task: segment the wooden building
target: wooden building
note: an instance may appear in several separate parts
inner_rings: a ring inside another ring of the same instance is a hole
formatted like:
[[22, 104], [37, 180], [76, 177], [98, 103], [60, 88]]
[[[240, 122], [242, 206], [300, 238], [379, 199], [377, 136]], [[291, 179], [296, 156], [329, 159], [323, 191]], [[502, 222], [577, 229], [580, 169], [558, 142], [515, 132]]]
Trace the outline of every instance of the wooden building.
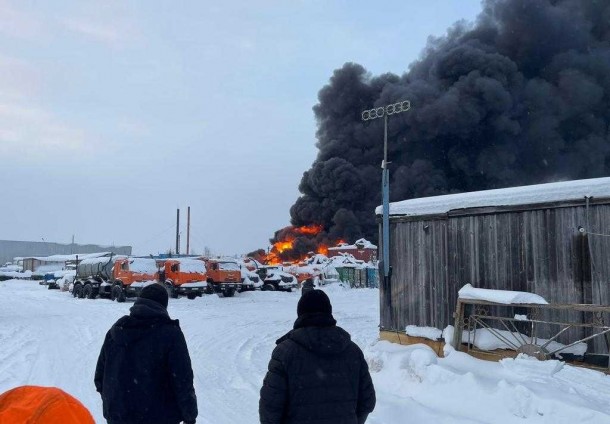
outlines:
[[[428, 326], [442, 329], [452, 324], [458, 290], [467, 283], [480, 288], [526, 291], [541, 295], [551, 303], [577, 303], [610, 304], [610, 178], [599, 178], [431, 197], [392, 203], [390, 207], [390, 260], [393, 271], [390, 287], [380, 286], [381, 315], [380, 320], [381, 329], [404, 332], [407, 325]], [[380, 218], [380, 207], [375, 211]]]

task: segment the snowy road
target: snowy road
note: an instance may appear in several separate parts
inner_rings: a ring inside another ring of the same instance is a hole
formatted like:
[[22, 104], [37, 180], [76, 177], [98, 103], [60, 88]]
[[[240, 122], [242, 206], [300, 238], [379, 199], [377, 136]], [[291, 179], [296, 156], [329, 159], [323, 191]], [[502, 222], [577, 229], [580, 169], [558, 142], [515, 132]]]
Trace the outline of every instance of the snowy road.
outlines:
[[[601, 373], [562, 365], [556, 361], [541, 362], [528, 359], [505, 360], [500, 363], [480, 361], [458, 352], [453, 352], [446, 358], [439, 359], [423, 345], [404, 347], [382, 342], [376, 344], [378, 317], [378, 291], [366, 289], [353, 290], [331, 287], [326, 289], [331, 299], [335, 317], [363, 349], [370, 364], [378, 398], [377, 408], [366, 423], [372, 424], [417, 423], [451, 424], [574, 423], [610, 424], [610, 378]], [[250, 292], [226, 299], [211, 295], [191, 301], [184, 299], [170, 299], [169, 314], [180, 320], [192, 357], [200, 414], [197, 423], [222, 424], [258, 423], [258, 394], [275, 340], [290, 329], [296, 316], [297, 293]], [[107, 300], [74, 299], [67, 293], [40, 287], [37, 282], [14, 280], [0, 283], [0, 392], [20, 385], [29, 384], [60, 387], [80, 399], [91, 411], [98, 422], [103, 422], [100, 399], [94, 388], [93, 377], [97, 357], [106, 331], [120, 316], [127, 314], [132, 302], [121, 304]]]
[[[296, 307], [299, 297], [299, 293], [247, 292], [226, 299], [213, 295], [195, 299], [171, 299], [168, 309], [171, 317], [179, 319], [187, 340], [193, 364], [200, 415], [197, 423], [256, 423], [258, 419], [258, 394], [275, 341], [291, 328], [296, 315]], [[31, 281], [0, 282], [0, 393], [18, 385], [29, 384], [60, 387], [80, 399], [91, 411], [98, 422], [103, 422], [100, 398], [93, 385], [93, 376], [98, 354], [106, 332], [117, 319], [128, 312], [133, 302], [119, 303], [101, 299], [74, 299], [69, 293], [50, 290]], [[347, 330], [356, 332], [355, 340], [361, 345], [371, 344], [377, 336], [378, 292], [369, 290], [340, 290], [341, 296], [333, 295], [333, 290], [329, 291], [334, 307], [335, 316]]]

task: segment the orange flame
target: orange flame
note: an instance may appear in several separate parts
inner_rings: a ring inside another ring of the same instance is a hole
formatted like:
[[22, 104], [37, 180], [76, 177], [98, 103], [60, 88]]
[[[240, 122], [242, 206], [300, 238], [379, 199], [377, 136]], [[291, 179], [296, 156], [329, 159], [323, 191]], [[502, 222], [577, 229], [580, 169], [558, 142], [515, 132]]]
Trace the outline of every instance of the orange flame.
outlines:
[[[323, 230], [323, 226], [318, 224], [311, 224], [306, 226], [294, 227], [289, 230], [292, 234], [288, 234], [284, 240], [280, 240], [274, 243], [270, 251], [265, 258], [265, 262], [268, 264], [275, 265], [283, 263], [280, 254], [293, 248], [295, 237], [293, 234], [312, 235], [317, 235]], [[321, 253], [326, 254], [328, 251], [326, 246], [321, 246], [317, 249], [317, 253]], [[306, 259], [307, 259], [307, 254], [302, 257], [297, 259], [292, 263], [297, 263]]]
[[312, 235], [316, 235], [320, 233], [323, 229], [323, 225], [314, 224], [310, 224], [312, 225], [297, 227], [294, 230], [294, 231], [301, 234]]

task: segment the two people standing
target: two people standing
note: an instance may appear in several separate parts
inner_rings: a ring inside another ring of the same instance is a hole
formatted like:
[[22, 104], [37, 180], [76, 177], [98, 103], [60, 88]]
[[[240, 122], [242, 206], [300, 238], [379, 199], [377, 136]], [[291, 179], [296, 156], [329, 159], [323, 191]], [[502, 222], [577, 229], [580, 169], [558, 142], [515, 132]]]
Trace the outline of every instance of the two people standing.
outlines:
[[[346, 331], [337, 326], [332, 314], [332, 307], [326, 294], [319, 290], [309, 290], [302, 295], [297, 308], [298, 317], [292, 330], [277, 341], [260, 394], [259, 417], [262, 424], [363, 424], [375, 405], [375, 392], [363, 353]], [[168, 296], [164, 287], [154, 284], [144, 288], [127, 316], [120, 318], [108, 332], [100, 353], [95, 374], [95, 384], [102, 397], [104, 416], [110, 424], [143, 423], [194, 424], [198, 413], [191, 363], [184, 336], [177, 320], [171, 320], [167, 312]]]

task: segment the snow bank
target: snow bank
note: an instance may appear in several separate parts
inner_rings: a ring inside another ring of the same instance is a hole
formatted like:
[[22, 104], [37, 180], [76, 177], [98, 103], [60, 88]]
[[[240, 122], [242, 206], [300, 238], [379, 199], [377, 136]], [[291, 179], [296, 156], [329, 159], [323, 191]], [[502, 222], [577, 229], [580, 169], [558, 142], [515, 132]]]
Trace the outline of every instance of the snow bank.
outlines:
[[[506, 349], [517, 350], [513, 347], [518, 347], [524, 344], [534, 344], [538, 346], [544, 346], [548, 341], [547, 339], [539, 338], [534, 339], [524, 334], [503, 330], [494, 329], [493, 332], [486, 328], [481, 328], [470, 332], [470, 342], [479, 349], [489, 351], [500, 349]], [[545, 347], [546, 351], [551, 352], [558, 350], [558, 355], [565, 353], [581, 356], [585, 354], [587, 350], [587, 344], [582, 342], [566, 348], [566, 345], [553, 341]], [[467, 343], [469, 339], [469, 333], [466, 329], [462, 335], [462, 342]], [[499, 339], [494, 333], [498, 334], [505, 340]]]
[[420, 337], [435, 341], [436, 341], [442, 337], [442, 331], [434, 327], [422, 327], [411, 325], [406, 325], [406, 334], [410, 336], [416, 337]]
[[467, 284], [459, 290], [458, 294], [460, 299], [481, 300], [503, 304], [549, 304], [546, 300], [540, 296], [532, 293], [518, 291], [496, 290], [478, 288], [474, 288], [471, 284]]
[[483, 361], [452, 349], [446, 358], [438, 358], [432, 349], [422, 344], [403, 346], [382, 341], [364, 350], [374, 382], [378, 399], [386, 399], [392, 402], [381, 401], [367, 422], [375, 424], [411, 422], [416, 423], [448, 423], [452, 424], [481, 423], [521, 424], [526, 423], [570, 424], [581, 423], [610, 424], [610, 378], [602, 373], [570, 366], [557, 361], [541, 361], [522, 355], [512, 359], [505, 359], [499, 362]]

